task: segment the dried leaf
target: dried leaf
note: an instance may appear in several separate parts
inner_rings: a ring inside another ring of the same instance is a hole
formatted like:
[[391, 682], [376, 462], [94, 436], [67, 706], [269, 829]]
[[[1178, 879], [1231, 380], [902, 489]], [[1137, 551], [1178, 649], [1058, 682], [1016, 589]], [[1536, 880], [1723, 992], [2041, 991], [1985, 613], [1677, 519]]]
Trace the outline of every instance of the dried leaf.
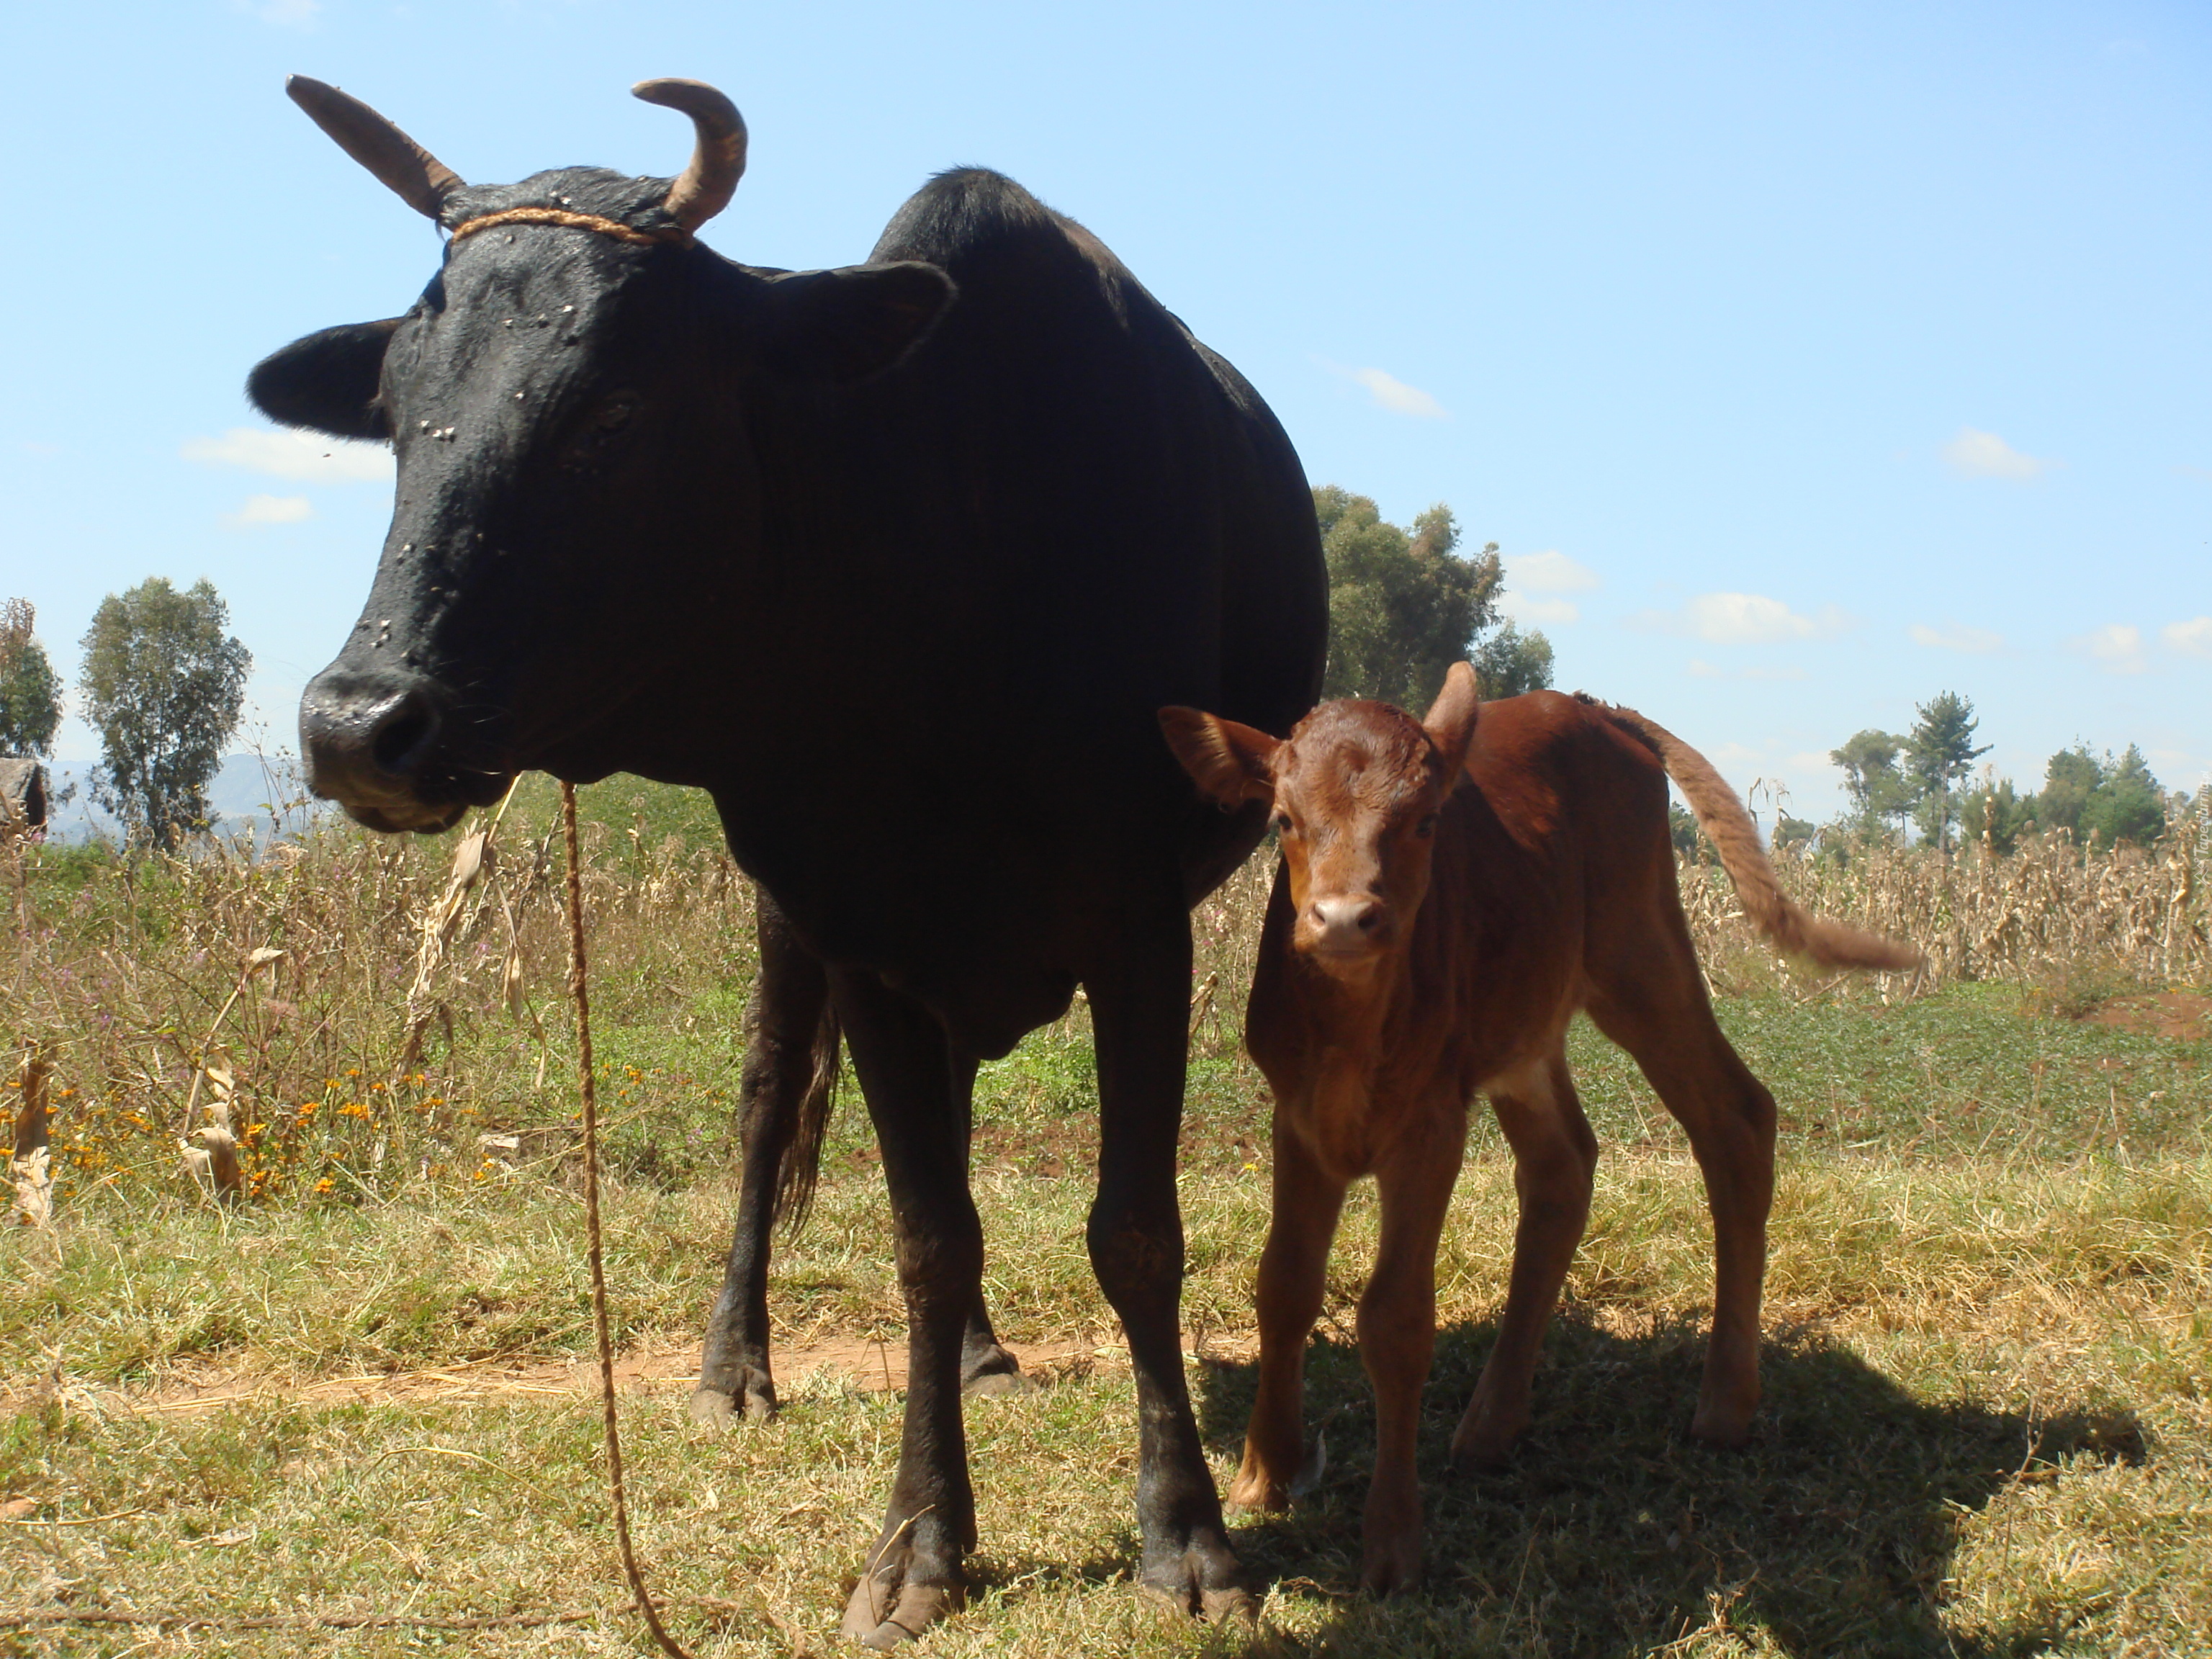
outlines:
[[247, 957], [247, 967], [249, 970], [258, 969], [274, 963], [285, 957], [289, 952], [280, 947], [261, 946], [253, 950]]
[[453, 893], [463, 892], [474, 883], [484, 868], [489, 844], [489, 832], [480, 829], [462, 838], [457, 847], [448, 884]]
[[196, 1132], [195, 1138], [203, 1143], [205, 1151], [186, 1148], [186, 1166], [222, 1201], [234, 1204], [244, 1195], [244, 1180], [235, 1139], [227, 1124], [212, 1124]]

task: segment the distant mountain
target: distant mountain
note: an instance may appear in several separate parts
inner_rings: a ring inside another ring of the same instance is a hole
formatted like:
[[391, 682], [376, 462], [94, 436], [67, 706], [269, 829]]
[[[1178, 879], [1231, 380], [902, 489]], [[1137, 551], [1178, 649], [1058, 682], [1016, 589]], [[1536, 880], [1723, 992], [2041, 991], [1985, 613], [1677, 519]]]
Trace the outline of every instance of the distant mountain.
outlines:
[[[320, 802], [307, 805], [307, 792], [297, 757], [283, 752], [264, 757], [252, 753], [226, 756], [207, 792], [217, 834], [250, 834], [263, 841], [271, 840], [273, 806], [282, 822], [278, 840], [298, 836], [312, 812], [330, 810]], [[49, 796], [58, 797], [75, 785], [75, 797], [53, 811], [48, 832], [54, 840], [75, 842], [101, 836], [119, 840], [122, 828], [114, 818], [91, 804], [87, 780], [90, 764], [49, 766]]]

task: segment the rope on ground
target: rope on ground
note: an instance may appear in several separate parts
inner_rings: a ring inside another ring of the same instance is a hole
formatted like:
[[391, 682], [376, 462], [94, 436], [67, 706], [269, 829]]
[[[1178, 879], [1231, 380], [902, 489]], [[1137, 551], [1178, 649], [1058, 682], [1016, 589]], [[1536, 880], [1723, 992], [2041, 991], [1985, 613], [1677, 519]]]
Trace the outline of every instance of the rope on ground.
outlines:
[[[401, 1613], [302, 1613], [276, 1614], [200, 1614], [173, 1609], [138, 1609], [125, 1607], [58, 1607], [0, 1611], [0, 1630], [109, 1626], [190, 1631], [410, 1629], [460, 1631], [531, 1628], [593, 1622], [619, 1610], [611, 1608], [557, 1608], [469, 1616]], [[684, 1597], [681, 1603], [726, 1616], [753, 1611], [743, 1604], [722, 1600]]]
[[617, 1423], [612, 1351], [603, 1262], [596, 1103], [587, 993], [579, 842], [574, 786], [562, 782], [562, 823], [567, 857], [567, 905], [570, 939], [570, 989], [576, 1016], [580, 1083], [584, 1129], [587, 1247], [611, 1500], [620, 1557], [637, 1608], [659, 1648], [672, 1659], [691, 1659], [667, 1632], [635, 1559], [630, 1530]]

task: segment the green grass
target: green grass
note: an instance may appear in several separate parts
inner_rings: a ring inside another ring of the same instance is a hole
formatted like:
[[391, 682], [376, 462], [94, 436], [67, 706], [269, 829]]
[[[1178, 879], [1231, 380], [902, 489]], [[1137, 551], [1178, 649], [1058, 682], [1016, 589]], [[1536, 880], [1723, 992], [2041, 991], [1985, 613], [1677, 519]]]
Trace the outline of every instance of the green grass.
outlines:
[[[1719, 1015], [1782, 1109], [1784, 1156], [1768, 1284], [1767, 1401], [1753, 1448], [1722, 1455], [1686, 1440], [1711, 1268], [1701, 1192], [1678, 1134], [1624, 1055], [1578, 1026], [1572, 1060], [1605, 1152], [1591, 1226], [1539, 1375], [1536, 1425], [1511, 1468], [1476, 1480], [1449, 1476], [1443, 1449], [1490, 1342], [1510, 1249], [1511, 1175], [1494, 1130], [1478, 1127], [1440, 1261], [1442, 1337], [1420, 1448], [1431, 1516], [1428, 1589], [1381, 1606], [1354, 1594], [1372, 1409], [1347, 1331], [1374, 1241], [1371, 1194], [1349, 1206], [1313, 1358], [1309, 1420], [1327, 1431], [1330, 1474], [1291, 1516], [1234, 1517], [1240, 1551], [1270, 1595], [1257, 1632], [1160, 1624], [1131, 1593], [1134, 1405], [1081, 1241], [1095, 1159], [1095, 1066], [1081, 1008], [980, 1077], [975, 1164], [994, 1313], [1010, 1340], [1076, 1346], [1039, 1391], [970, 1406], [983, 1534], [971, 1610], [929, 1638], [938, 1654], [2212, 1654], [2212, 1163], [2207, 1042], [2068, 1018], [2128, 990], [1961, 984], [1896, 1004], [1746, 975]], [[548, 939], [525, 928], [548, 1048], [499, 1007], [495, 968], [465, 933], [440, 982], [457, 1035], [384, 1093], [413, 948], [404, 918], [443, 882], [441, 848], [362, 865], [356, 911], [321, 890], [149, 868], [131, 898], [113, 868], [71, 855], [39, 866], [34, 900], [55, 925], [2, 1009], [12, 1030], [64, 1041], [57, 1142], [80, 1130], [114, 1158], [65, 1170], [59, 1232], [0, 1236], [0, 1608], [118, 1607], [226, 1619], [405, 1610], [426, 1619], [582, 1609], [586, 1621], [495, 1630], [8, 1629], [0, 1654], [645, 1652], [618, 1584], [588, 1395], [440, 1400], [439, 1369], [577, 1361], [590, 1351], [580, 1200], [558, 1155], [513, 1173], [481, 1164], [478, 1133], [569, 1125], [575, 1109]], [[741, 901], [714, 899], [695, 845], [640, 833], [617, 783], [599, 787], [594, 996], [608, 1131], [608, 1263], [618, 1340], [634, 1352], [693, 1352], [728, 1240], [739, 1024], [751, 962]], [[625, 1397], [623, 1417], [642, 1552], [687, 1644], [712, 1656], [830, 1652], [844, 1586], [876, 1529], [896, 1455], [899, 1401], [840, 1374], [787, 1372], [779, 1422], [718, 1435], [688, 1424], [679, 1384]], [[1266, 1092], [1236, 1048], [1233, 988], [1195, 1041], [1182, 1153], [1193, 1387], [1218, 1476], [1232, 1468], [1251, 1398], [1249, 1279], [1268, 1205]], [[331, 1092], [324, 1153], [344, 1177], [222, 1212], [172, 1174], [189, 1048], [237, 981], [236, 950], [273, 935], [300, 958], [233, 1017], [232, 1061], [257, 1106]], [[803, 1235], [780, 1243], [773, 1302], [781, 1347], [902, 1335], [872, 1139], [849, 1091], [829, 1140], [821, 1199]], [[545, 802], [520, 799], [502, 877], [521, 893]], [[246, 1401], [187, 1407], [179, 1389], [222, 1378]], [[384, 1378], [368, 1402], [334, 1403], [331, 1378]], [[1205, 959], [1234, 988], [1239, 946], [1224, 934]], [[640, 891], [681, 876], [677, 898], [656, 909]]]

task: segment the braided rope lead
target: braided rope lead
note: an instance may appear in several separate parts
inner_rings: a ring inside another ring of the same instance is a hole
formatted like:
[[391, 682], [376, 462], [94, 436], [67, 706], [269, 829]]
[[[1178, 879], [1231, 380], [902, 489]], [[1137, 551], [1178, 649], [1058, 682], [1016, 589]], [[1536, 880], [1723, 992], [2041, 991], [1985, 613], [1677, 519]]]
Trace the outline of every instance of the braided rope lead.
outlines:
[[665, 1629], [635, 1558], [631, 1535], [617, 1425], [612, 1351], [603, 1261], [597, 1114], [588, 1006], [578, 832], [574, 786], [562, 782], [562, 816], [567, 857], [567, 906], [570, 939], [570, 990], [575, 1010], [586, 1160], [586, 1206], [588, 1256], [612, 1505], [621, 1559], [637, 1608], [659, 1649], [672, 1659], [691, 1659]]

